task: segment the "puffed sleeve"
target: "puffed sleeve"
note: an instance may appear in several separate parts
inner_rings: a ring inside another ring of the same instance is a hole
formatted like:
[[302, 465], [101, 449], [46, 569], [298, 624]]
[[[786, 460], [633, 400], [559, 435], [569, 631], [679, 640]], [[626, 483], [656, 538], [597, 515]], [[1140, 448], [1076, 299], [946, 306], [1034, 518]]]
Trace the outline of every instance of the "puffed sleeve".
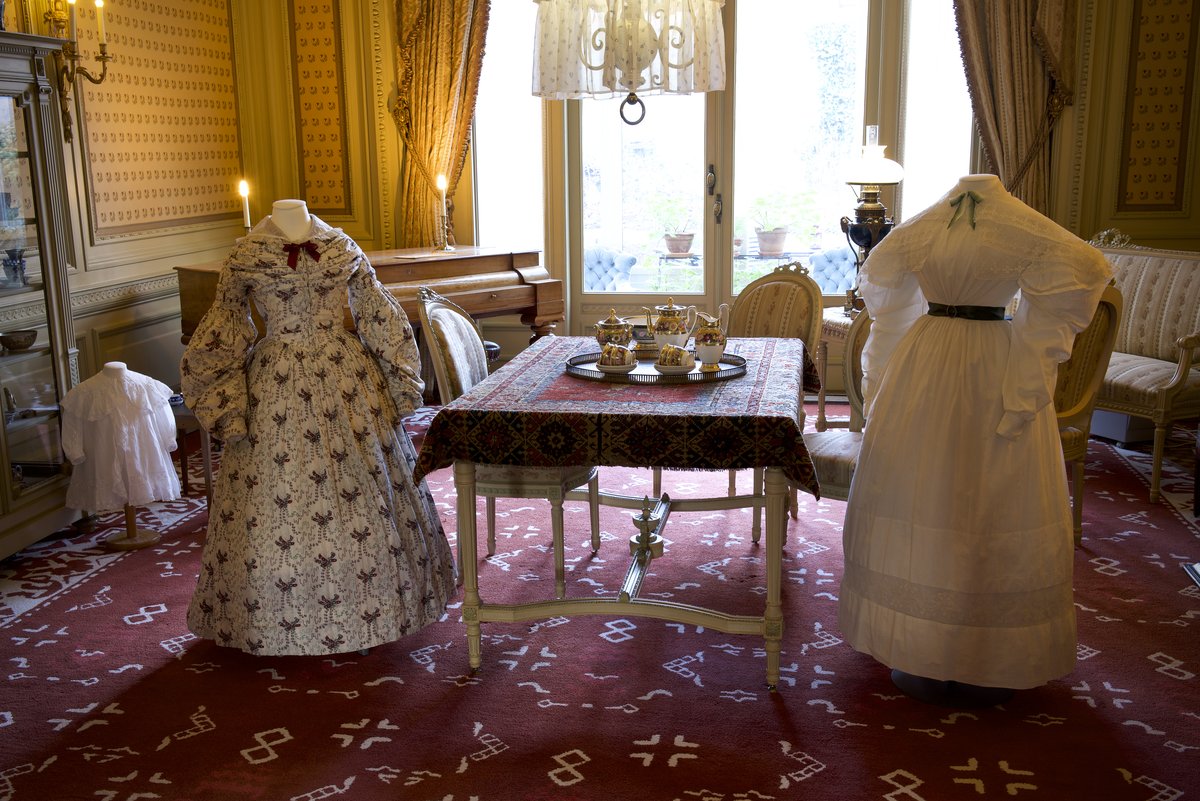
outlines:
[[232, 442], [242, 439], [247, 434], [248, 389], [246, 377], [246, 361], [249, 350], [256, 340], [258, 333], [251, 316], [249, 283], [232, 256], [223, 266], [219, 277], [213, 304], [203, 318], [190, 339], [180, 363], [182, 393], [187, 404], [207, 431], [216, 438]]
[[927, 302], [919, 285], [915, 270], [920, 268], [921, 262], [913, 258], [919, 229], [900, 229], [884, 240], [869, 256], [859, 275], [860, 291], [871, 319], [871, 328], [862, 354], [864, 416], [867, 420], [886, 367], [897, 345], [908, 330], [927, 311]]
[[1052, 401], [1057, 379], [1058, 365], [1069, 358], [1076, 334], [1090, 323], [1104, 289], [1112, 275], [1111, 268], [1099, 250], [1077, 239], [1044, 242], [1019, 276], [1021, 298], [1013, 320], [1013, 331], [1003, 389], [1004, 414], [997, 428], [997, 434], [1010, 439], [1016, 439], [1040, 410]]
[[389, 393], [401, 417], [405, 417], [421, 405], [425, 385], [420, 376], [420, 357], [413, 330], [406, 313], [392, 294], [378, 281], [374, 269], [367, 258], [359, 251], [348, 281], [350, 307], [358, 334], [364, 346], [376, 361], [387, 384]]

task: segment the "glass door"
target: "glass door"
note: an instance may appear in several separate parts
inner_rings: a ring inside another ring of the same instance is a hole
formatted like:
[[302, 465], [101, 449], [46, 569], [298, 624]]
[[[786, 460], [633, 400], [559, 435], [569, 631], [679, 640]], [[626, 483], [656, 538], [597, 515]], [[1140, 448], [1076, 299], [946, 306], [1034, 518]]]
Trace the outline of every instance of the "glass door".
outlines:
[[624, 98], [583, 102], [581, 109], [581, 188], [583, 251], [583, 293], [629, 293], [663, 295], [703, 295], [710, 270], [706, 270], [705, 209], [703, 184], [705, 117], [704, 95], [648, 97], [646, 116], [639, 125], [626, 125], [618, 114]]
[[625, 125], [618, 111], [623, 99], [579, 101], [578, 188], [582, 264], [572, 316], [575, 333], [584, 333], [612, 307], [625, 314], [673, 299], [711, 313], [723, 302], [731, 302], [747, 283], [786, 262], [808, 263], [818, 253], [837, 265], [813, 272], [827, 295], [842, 301], [854, 281], [854, 260], [838, 224], [857, 202], [845, 179], [845, 167], [862, 145], [870, 0], [835, 0], [817, 5], [784, 0], [728, 0], [724, 9], [728, 79], [725, 92], [682, 96], [656, 95], [644, 98], [646, 115], [639, 125]]
[[30, 122], [27, 109], [20, 97], [0, 96], [0, 254], [3, 270], [0, 285], [0, 318], [6, 321], [0, 332], [0, 402], [4, 423], [0, 437], [0, 470], [5, 470], [9, 504], [60, 477], [63, 464], [58, 405], [59, 393], [45, 297], [43, 261], [39, 236], [37, 172], [30, 148]]
[[[845, 182], [846, 165], [863, 143], [863, 100], [865, 89], [868, 13], [868, 0], [837, 0], [823, 3], [745, 2], [737, 4], [735, 109], [733, 266], [730, 289], [735, 296], [747, 283], [782, 264], [798, 261], [808, 266], [816, 253], [827, 256], [813, 272], [825, 295], [841, 295], [853, 285], [853, 261], [837, 257], [837, 250], [850, 254], [839, 220], [854, 207], [855, 195]], [[836, 264], [847, 265], [848, 275], [837, 271]]]

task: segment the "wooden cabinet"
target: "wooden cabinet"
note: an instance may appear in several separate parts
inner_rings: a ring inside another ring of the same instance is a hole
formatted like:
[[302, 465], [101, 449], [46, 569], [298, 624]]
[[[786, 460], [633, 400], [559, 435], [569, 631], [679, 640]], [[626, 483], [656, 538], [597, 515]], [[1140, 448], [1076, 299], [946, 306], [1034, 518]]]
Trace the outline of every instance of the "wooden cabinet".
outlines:
[[[71, 247], [61, 126], [58, 114], [54, 55], [63, 43], [57, 39], [0, 32], [0, 263], [0, 333], [0, 408], [4, 412], [0, 434], [0, 557], [6, 556], [47, 535], [79, 515], [62, 504], [67, 483], [60, 434], [59, 400], [78, 380], [78, 360], [74, 342], [66, 274]], [[19, 342], [15, 332], [30, 332], [32, 343]]]

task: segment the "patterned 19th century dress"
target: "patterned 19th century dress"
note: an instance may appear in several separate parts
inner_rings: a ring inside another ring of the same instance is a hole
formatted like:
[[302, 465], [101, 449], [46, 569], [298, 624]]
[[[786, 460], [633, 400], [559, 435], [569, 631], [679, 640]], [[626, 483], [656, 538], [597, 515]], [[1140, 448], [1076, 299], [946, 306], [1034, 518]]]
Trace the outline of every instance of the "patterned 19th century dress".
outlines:
[[[188, 612], [188, 625], [197, 635], [256, 654], [324, 654], [357, 650], [390, 641], [439, 619], [455, 586], [453, 557], [428, 490], [411, 479], [416, 454], [398, 422], [422, 401], [418, 351], [409, 321], [397, 302], [379, 283], [367, 259], [351, 238], [314, 217], [308, 241], [290, 244], [268, 218], [238, 242], [221, 271], [215, 301], [191, 339], [181, 363], [184, 398], [208, 430], [225, 442], [197, 587]], [[260, 342], [250, 314], [252, 299], [267, 328]], [[343, 327], [347, 298], [356, 323], [356, 334]]]
[[[844, 530], [845, 574], [839, 597], [840, 625], [848, 643], [893, 668], [929, 679], [1017, 689], [1032, 687], [1072, 671], [1076, 648], [1072, 588], [1073, 540], [1064, 464], [1052, 400], [1058, 365], [1068, 357], [1075, 334], [1088, 324], [1111, 273], [1101, 253], [1008, 194], [995, 176], [967, 176], [939, 202], [893, 231], [871, 254], [859, 279], [873, 324], [863, 356], [866, 429], [849, 497]], [[971, 319], [968, 307], [1006, 307], [1020, 289], [1021, 299], [1014, 319]], [[928, 314], [930, 302], [956, 306], [944, 316]]]

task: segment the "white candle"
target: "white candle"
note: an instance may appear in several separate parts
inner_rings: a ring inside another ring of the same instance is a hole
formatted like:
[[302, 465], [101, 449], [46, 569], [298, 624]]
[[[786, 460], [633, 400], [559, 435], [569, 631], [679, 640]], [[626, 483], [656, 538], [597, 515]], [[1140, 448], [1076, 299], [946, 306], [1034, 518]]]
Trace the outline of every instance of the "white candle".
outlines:
[[439, 174], [436, 179], [436, 184], [441, 194], [442, 214], [443, 218], [448, 217], [447, 209], [446, 192], [448, 185], [445, 175]]
[[100, 44], [105, 44], [106, 38], [103, 13], [104, 0], [95, 0], [95, 4], [97, 17], [98, 39]]
[[76, 0], [68, 0], [69, 12], [69, 39], [74, 42], [77, 38], [76, 27], [75, 4]]
[[244, 222], [245, 228], [251, 228], [251, 223], [250, 212], [248, 199], [249, 189], [247, 181], [243, 180], [239, 182], [238, 192], [242, 198]]

